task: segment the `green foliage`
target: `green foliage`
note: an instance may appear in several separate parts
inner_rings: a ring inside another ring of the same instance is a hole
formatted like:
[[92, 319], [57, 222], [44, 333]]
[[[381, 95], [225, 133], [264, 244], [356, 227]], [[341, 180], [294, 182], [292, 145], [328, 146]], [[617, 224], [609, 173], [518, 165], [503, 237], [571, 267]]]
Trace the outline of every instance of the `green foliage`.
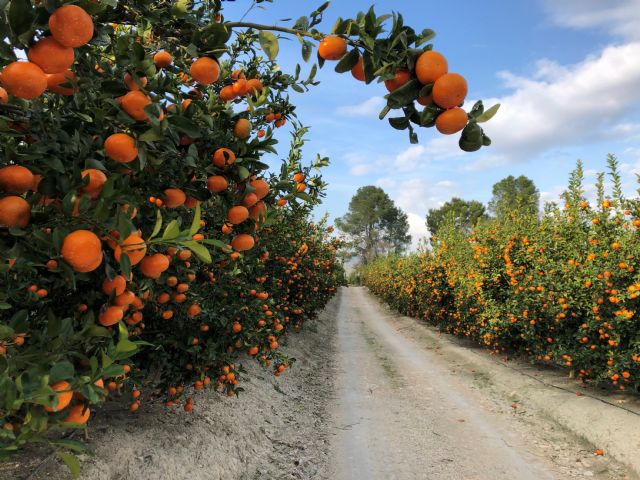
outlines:
[[493, 196], [489, 203], [489, 211], [500, 218], [506, 216], [511, 212], [517, 211], [529, 215], [537, 215], [539, 208], [539, 192], [532, 180], [524, 176], [514, 177], [510, 175], [495, 184], [492, 191]]
[[438, 230], [442, 227], [445, 222], [450, 222], [457, 228], [468, 231], [475, 227], [480, 220], [487, 218], [484, 205], [480, 202], [474, 200], [466, 201], [455, 197], [437, 209], [429, 209], [426, 218], [426, 224], [432, 236], [437, 235]]

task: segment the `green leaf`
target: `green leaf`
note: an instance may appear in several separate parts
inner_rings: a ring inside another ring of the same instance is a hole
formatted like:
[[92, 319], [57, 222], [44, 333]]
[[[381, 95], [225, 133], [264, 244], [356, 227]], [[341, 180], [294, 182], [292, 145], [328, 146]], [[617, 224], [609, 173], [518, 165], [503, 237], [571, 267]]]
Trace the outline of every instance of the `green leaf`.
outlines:
[[75, 452], [89, 454], [93, 453], [89, 446], [83, 442], [75, 440], [69, 439], [60, 439], [49, 442], [51, 445], [64, 448]]
[[153, 238], [157, 236], [162, 226], [163, 220], [162, 215], [159, 208], [156, 211], [156, 222], [154, 226], [154, 228], [151, 234], [150, 238]]
[[128, 339], [128, 332], [125, 325], [122, 321], [118, 323], [119, 331], [119, 340], [116, 346], [116, 354], [135, 352], [138, 348], [136, 344]]
[[180, 234], [180, 225], [177, 220], [174, 219], [168, 224], [162, 236], [162, 240], [171, 240], [177, 238]]
[[246, 167], [242, 166], [238, 166], [237, 171], [238, 174], [241, 180], [244, 180], [250, 177], [250, 172]]
[[65, 380], [73, 378], [75, 371], [74, 366], [70, 362], [65, 360], [54, 364], [50, 371], [50, 381], [53, 383], [61, 380]]
[[405, 117], [397, 117], [393, 118], [389, 118], [388, 120], [391, 126], [395, 129], [399, 130], [403, 130], [409, 127], [409, 120]]
[[259, 42], [263, 50], [269, 59], [273, 61], [277, 57], [279, 50], [279, 45], [277, 37], [273, 33], [266, 31], [260, 31], [259, 36]]
[[344, 73], [351, 70], [357, 64], [360, 57], [359, 52], [355, 48], [350, 51], [344, 56], [342, 58], [335, 67], [335, 71], [338, 73]]
[[56, 456], [62, 460], [67, 466], [70, 472], [72, 478], [78, 478], [80, 473], [80, 464], [78, 459], [73, 453], [61, 451], [56, 451]]
[[199, 128], [197, 124], [192, 120], [186, 117], [177, 115], [172, 115], [168, 117], [169, 123], [175, 127], [179, 131], [194, 139], [200, 137], [201, 133]]
[[476, 117], [476, 122], [481, 123], [485, 122], [491, 119], [498, 111], [500, 107], [500, 104], [495, 104], [484, 112], [484, 113]]
[[163, 137], [162, 133], [157, 130], [158, 129], [152, 128], [139, 135], [137, 140], [142, 141], [157, 141], [162, 139]]
[[30, 0], [12, 0], [9, 7], [8, 18], [11, 29], [16, 36], [19, 36], [26, 32], [30, 29], [34, 19], [34, 13]]
[[230, 251], [229, 247], [225, 243], [220, 240], [214, 239], [204, 239], [199, 242], [200, 243], [210, 245], [217, 247], [226, 252]]
[[212, 262], [212, 259], [209, 250], [203, 245], [198, 242], [190, 240], [191, 241], [187, 241], [181, 242], [182, 245], [188, 248], [202, 261], [208, 264]]
[[411, 103], [412, 102], [417, 99], [423, 87], [417, 79], [413, 79], [391, 93], [387, 97], [387, 103], [390, 108], [400, 108]]
[[189, 231], [189, 235], [192, 236], [196, 234], [201, 227], [200, 228], [201, 214], [201, 208], [199, 202], [196, 206], [196, 207], [193, 220]]

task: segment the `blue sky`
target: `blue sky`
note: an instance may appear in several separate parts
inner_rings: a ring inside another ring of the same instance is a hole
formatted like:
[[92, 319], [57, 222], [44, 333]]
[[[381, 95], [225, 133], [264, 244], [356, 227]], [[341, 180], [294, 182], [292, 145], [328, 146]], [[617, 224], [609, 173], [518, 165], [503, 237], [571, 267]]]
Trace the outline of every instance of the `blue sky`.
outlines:
[[[312, 127], [305, 153], [310, 157], [318, 153], [331, 157], [332, 165], [323, 173], [330, 185], [325, 203], [318, 210], [319, 216], [327, 211], [332, 219], [343, 214], [358, 186], [380, 185], [409, 215], [414, 242], [427, 233], [423, 220], [428, 209], [440, 206], [453, 196], [488, 202], [493, 184], [508, 175], [525, 175], [534, 180], [544, 201], [557, 199], [577, 159], [584, 161], [588, 183], [604, 168], [607, 152], [618, 154], [625, 176], [627, 195], [636, 194], [635, 174], [640, 171], [640, 0], [551, 0], [428, 2], [414, 0], [396, 1], [375, 1], [377, 14], [399, 11], [415, 29], [431, 28], [437, 32], [433, 47], [447, 56], [450, 70], [463, 74], [469, 82], [468, 108], [480, 97], [487, 106], [500, 101], [502, 110], [484, 127], [494, 144], [475, 153], [462, 153], [457, 146], [457, 136], [445, 137], [433, 129], [419, 130], [420, 145], [410, 145], [405, 131], [397, 131], [377, 118], [386, 91], [381, 84], [364, 85], [347, 74], [336, 74], [329, 62], [318, 75], [321, 84], [305, 95], [292, 94], [300, 121]], [[322, 2], [277, 0], [261, 9], [253, 9], [244, 20], [262, 23], [291, 25], [278, 20], [306, 15]], [[328, 31], [338, 16], [345, 18], [369, 7], [370, 1], [333, 1], [321, 26]], [[300, 58], [298, 41], [281, 40], [279, 63], [284, 71], [291, 71]], [[225, 19], [237, 20], [250, 5], [250, 0], [225, 1]]]

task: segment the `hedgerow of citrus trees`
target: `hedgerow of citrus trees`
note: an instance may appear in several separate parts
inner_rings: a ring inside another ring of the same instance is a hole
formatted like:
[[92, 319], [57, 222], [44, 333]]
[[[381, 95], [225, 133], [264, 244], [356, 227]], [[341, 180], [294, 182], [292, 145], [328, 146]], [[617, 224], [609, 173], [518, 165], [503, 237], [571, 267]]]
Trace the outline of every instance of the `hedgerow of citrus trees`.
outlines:
[[613, 189], [610, 196], [605, 193], [603, 173], [599, 176], [597, 186], [597, 203], [591, 204], [584, 196], [581, 164], [572, 174], [562, 208], [549, 205], [541, 219], [516, 213], [510, 216], [481, 223], [472, 233], [466, 234], [453, 226], [441, 229], [437, 239], [432, 239], [433, 250], [409, 256], [383, 258], [363, 269], [362, 280], [375, 293], [401, 312], [422, 318], [453, 334], [471, 338], [497, 353], [523, 353], [537, 360], [567, 366], [585, 381], [607, 382], [621, 389], [640, 389], [640, 275], [636, 269], [640, 250], [640, 200], [624, 198], [615, 158], [609, 157], [609, 166]]

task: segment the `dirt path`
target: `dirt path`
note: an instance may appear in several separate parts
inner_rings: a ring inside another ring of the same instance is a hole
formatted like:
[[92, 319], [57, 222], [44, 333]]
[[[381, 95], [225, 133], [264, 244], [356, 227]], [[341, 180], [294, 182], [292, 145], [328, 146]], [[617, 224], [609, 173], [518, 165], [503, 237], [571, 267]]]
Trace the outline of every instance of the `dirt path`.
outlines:
[[473, 387], [472, 383], [460, 379], [451, 363], [441, 357], [437, 349], [430, 348], [411, 338], [411, 328], [400, 332], [395, 328], [393, 316], [364, 289], [351, 287], [343, 290], [338, 313], [338, 340], [339, 362], [338, 385], [339, 399], [334, 412], [336, 433], [334, 444], [336, 461], [333, 479], [508, 479], [531, 480], [577, 478], [630, 479], [621, 467], [604, 458], [594, 458], [592, 449], [544, 419], [531, 415], [521, 420], [503, 399], [492, 398], [487, 389]]

